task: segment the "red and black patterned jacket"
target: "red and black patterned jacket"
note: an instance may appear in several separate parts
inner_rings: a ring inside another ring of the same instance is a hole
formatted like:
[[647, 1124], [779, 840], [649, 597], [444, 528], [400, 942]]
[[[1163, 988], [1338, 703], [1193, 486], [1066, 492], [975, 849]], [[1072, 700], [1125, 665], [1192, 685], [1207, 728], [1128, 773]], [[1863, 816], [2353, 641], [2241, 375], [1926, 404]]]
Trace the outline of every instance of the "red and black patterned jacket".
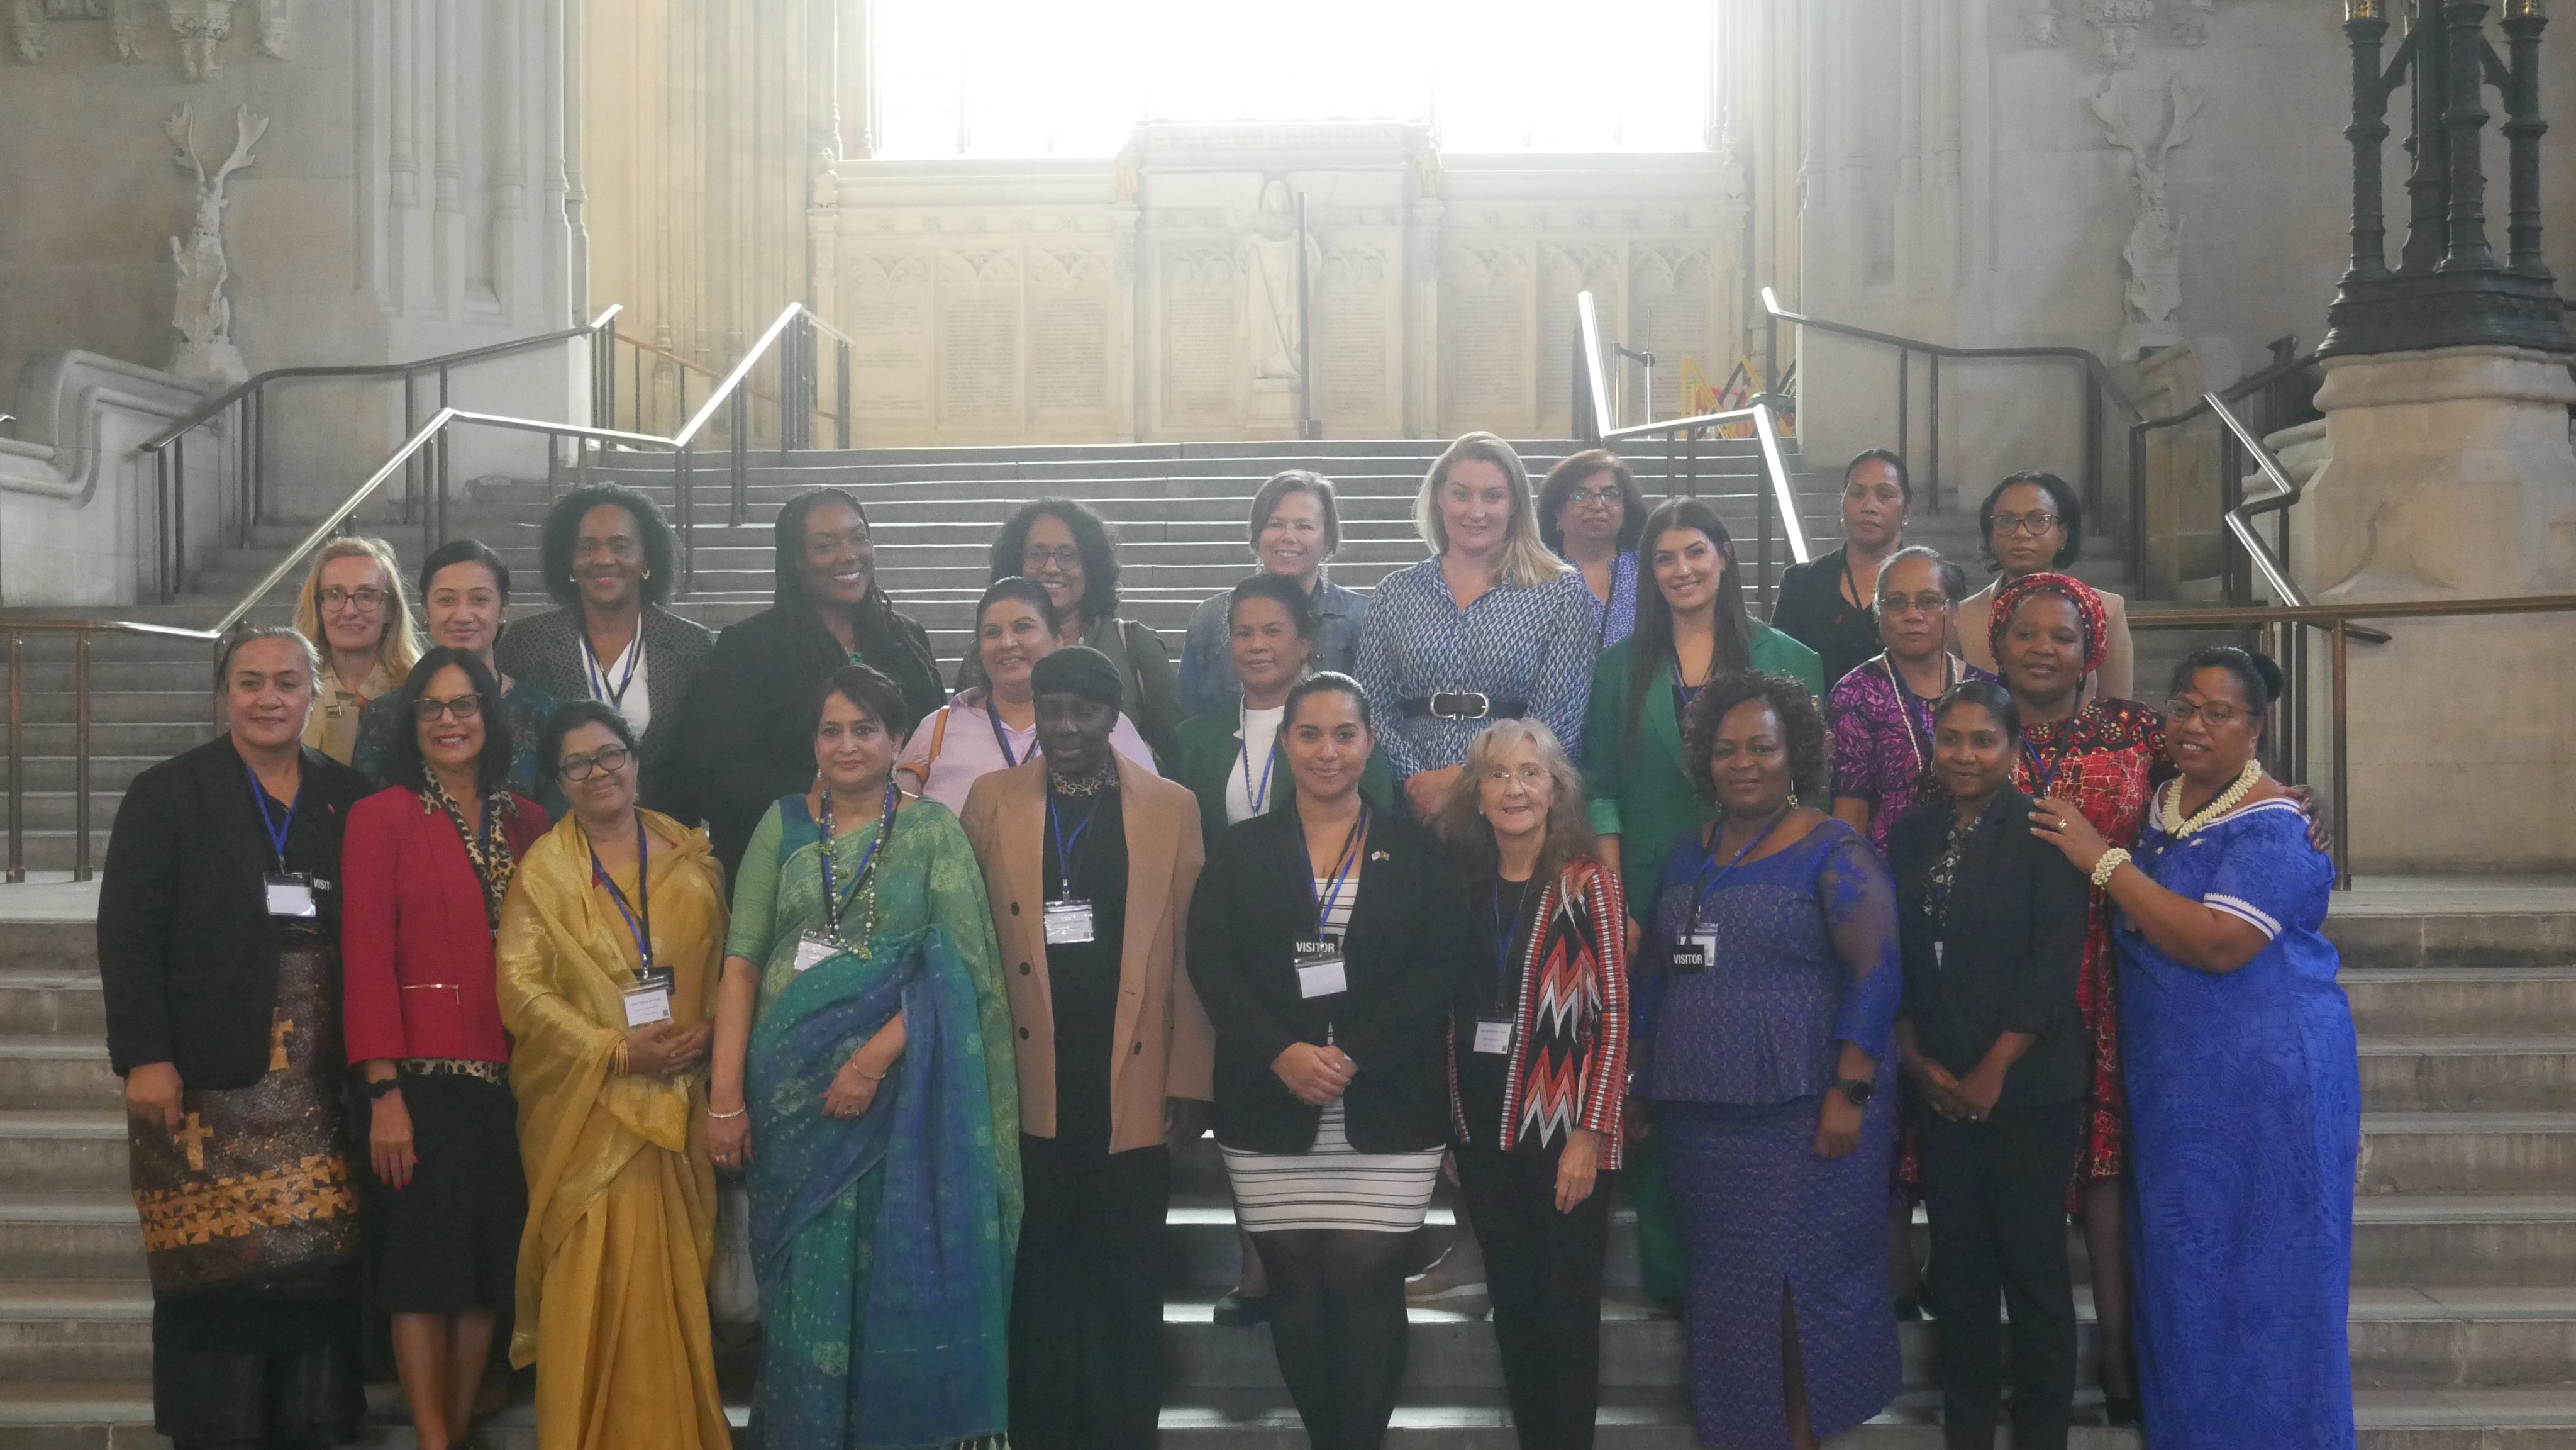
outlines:
[[1458, 1040], [1452, 1025], [1449, 1061], [1452, 1127], [1460, 1142], [1475, 1141], [1475, 1134], [1503, 1131], [1511, 1147], [1554, 1147], [1568, 1129], [1580, 1127], [1603, 1135], [1599, 1168], [1621, 1167], [1623, 1110], [1629, 1075], [1626, 913], [1618, 875], [1589, 857], [1576, 857], [1562, 867], [1537, 904], [1538, 927], [1529, 934], [1505, 1076], [1502, 1124], [1467, 1124], [1458, 1089]]

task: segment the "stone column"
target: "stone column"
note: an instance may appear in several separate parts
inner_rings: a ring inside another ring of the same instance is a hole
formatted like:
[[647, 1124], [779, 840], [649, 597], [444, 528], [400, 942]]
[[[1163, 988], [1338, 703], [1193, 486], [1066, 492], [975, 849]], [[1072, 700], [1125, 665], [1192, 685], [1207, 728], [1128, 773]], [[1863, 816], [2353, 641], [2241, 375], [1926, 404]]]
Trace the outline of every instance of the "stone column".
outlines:
[[[2476, 598], [2576, 592], [2576, 451], [2570, 451], [2568, 407], [2576, 401], [2568, 356], [2501, 345], [2329, 357], [2320, 396], [2331, 458], [2293, 514], [2293, 569], [2318, 603]], [[2576, 818], [2563, 804], [2576, 790], [2576, 672], [2569, 669], [2576, 619], [2560, 614], [2384, 622], [2390, 644], [2351, 644], [2348, 800], [2332, 803], [2348, 817], [2357, 870], [2561, 870], [2576, 864]], [[2327, 637], [2315, 636], [2313, 774], [2322, 786], [2330, 757]]]

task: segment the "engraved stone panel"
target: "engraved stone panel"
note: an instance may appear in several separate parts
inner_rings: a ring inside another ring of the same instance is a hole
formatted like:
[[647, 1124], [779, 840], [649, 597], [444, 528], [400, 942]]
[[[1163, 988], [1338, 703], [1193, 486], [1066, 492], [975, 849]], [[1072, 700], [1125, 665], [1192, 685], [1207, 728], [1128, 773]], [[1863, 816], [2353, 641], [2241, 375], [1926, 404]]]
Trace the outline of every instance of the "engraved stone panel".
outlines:
[[939, 269], [938, 398], [941, 424], [991, 428], [1016, 422], [1020, 415], [1021, 349], [1020, 270], [1017, 257], [1011, 251], [943, 251]]
[[851, 362], [853, 410], [861, 416], [927, 422], [930, 411], [933, 294], [929, 255], [922, 252], [886, 253], [855, 252], [844, 258], [839, 322], [855, 341]]
[[1029, 316], [1027, 397], [1031, 414], [1066, 418], [1105, 417], [1111, 406], [1110, 356], [1113, 292], [1109, 260], [1095, 251], [1033, 251], [1029, 259]]
[[1519, 247], [1495, 245], [1451, 249], [1442, 270], [1440, 311], [1443, 431], [1451, 434], [1482, 428], [1512, 437], [1533, 431], [1532, 314], [1534, 290], [1528, 261]]
[[1223, 422], [1237, 419], [1242, 411], [1240, 387], [1246, 374], [1241, 312], [1242, 291], [1229, 246], [1203, 244], [1169, 244], [1161, 255], [1165, 419], [1174, 423]]
[[1399, 298], [1396, 289], [1396, 265], [1386, 249], [1372, 244], [1328, 247], [1314, 291], [1313, 398], [1318, 417], [1330, 431], [1347, 437], [1398, 431], [1400, 400], [1394, 390]]
[[1628, 335], [1658, 357], [1653, 405], [1658, 416], [1671, 417], [1682, 415], [1680, 384], [1684, 358], [1696, 359], [1701, 372], [1714, 386], [1722, 383], [1737, 359], [1720, 347], [1713, 320], [1712, 259], [1707, 248], [1683, 245], [1638, 247], [1632, 255]]

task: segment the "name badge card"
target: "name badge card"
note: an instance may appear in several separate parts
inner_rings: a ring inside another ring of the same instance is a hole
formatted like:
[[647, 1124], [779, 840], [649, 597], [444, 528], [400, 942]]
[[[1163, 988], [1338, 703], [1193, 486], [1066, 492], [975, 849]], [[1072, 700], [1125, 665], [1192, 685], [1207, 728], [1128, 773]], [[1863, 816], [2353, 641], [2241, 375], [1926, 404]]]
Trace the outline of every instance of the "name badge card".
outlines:
[[1063, 900], [1046, 902], [1043, 908], [1044, 941], [1048, 945], [1085, 944], [1094, 941], [1093, 904], [1086, 900]]
[[807, 931], [800, 936], [794, 959], [794, 970], [799, 974], [811, 970], [845, 949], [826, 934]]
[[318, 915], [315, 883], [306, 877], [269, 874], [264, 879], [266, 910], [273, 918], [312, 919]]
[[1345, 962], [1338, 942], [1327, 940], [1296, 942], [1298, 980], [1301, 998], [1309, 999], [1342, 993], [1347, 990]]
[[627, 1024], [631, 1028], [671, 1022], [673, 1018], [671, 998], [676, 979], [669, 970], [658, 968], [639, 973], [636, 985], [622, 993]]
[[1713, 963], [1715, 951], [1715, 933], [1697, 932], [1686, 936], [1672, 947], [1670, 965], [1677, 972], [1699, 972], [1707, 970]]
[[1510, 1049], [1514, 1024], [1506, 1020], [1481, 1019], [1477, 1022], [1472, 1051], [1482, 1054], [1507, 1054]]

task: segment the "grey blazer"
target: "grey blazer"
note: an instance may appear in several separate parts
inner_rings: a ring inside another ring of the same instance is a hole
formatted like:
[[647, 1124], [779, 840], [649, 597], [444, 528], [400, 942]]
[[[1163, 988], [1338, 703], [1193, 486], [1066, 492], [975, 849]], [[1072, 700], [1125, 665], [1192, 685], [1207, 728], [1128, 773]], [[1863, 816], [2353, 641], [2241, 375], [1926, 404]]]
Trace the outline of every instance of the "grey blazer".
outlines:
[[[645, 605], [641, 625], [647, 653], [650, 723], [638, 747], [640, 759], [640, 804], [690, 823], [698, 819], [697, 804], [674, 769], [687, 693], [714, 650], [714, 633], [657, 605]], [[560, 608], [508, 623], [495, 647], [496, 660], [504, 674], [540, 687], [561, 703], [591, 699], [582, 653], [580, 610]]]

